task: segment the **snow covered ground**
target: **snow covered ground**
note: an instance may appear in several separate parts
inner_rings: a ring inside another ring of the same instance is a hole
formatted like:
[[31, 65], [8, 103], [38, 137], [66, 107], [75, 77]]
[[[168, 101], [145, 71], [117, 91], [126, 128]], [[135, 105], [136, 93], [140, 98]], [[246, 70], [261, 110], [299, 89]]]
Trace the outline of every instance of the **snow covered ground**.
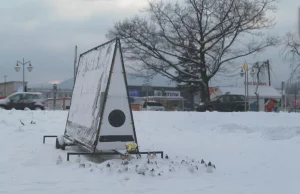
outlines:
[[[147, 164], [147, 159], [133, 160], [123, 166], [120, 160], [112, 160], [101, 163], [92, 161], [85, 157], [71, 156], [70, 162], [66, 162], [66, 152], [75, 149], [69, 147], [64, 151], [55, 149], [55, 139], [47, 139], [45, 144], [41, 143], [43, 135], [61, 135], [64, 131], [67, 112], [63, 111], [6, 111], [0, 110], [0, 193], [45, 194], [76, 193], [99, 193], [112, 194], [121, 193], [186, 194], [276, 194], [299, 194], [300, 164], [299, 150], [300, 146], [300, 114], [294, 113], [227, 113], [151, 112], [134, 112], [134, 117], [140, 149], [144, 151], [155, 150], [162, 150], [168, 155], [170, 159], [151, 159], [152, 164]], [[202, 158], [206, 162], [210, 161], [217, 166], [213, 173], [208, 173], [203, 165], [199, 164]], [[136, 173], [136, 168], [144, 170], [146, 175]], [[56, 165], [59, 155], [62, 159], [62, 164]], [[84, 164], [86, 168], [79, 168], [80, 164]], [[109, 161], [111, 167], [106, 167]], [[36, 124], [30, 124], [32, 120]], [[156, 169], [151, 172], [152, 168]]]

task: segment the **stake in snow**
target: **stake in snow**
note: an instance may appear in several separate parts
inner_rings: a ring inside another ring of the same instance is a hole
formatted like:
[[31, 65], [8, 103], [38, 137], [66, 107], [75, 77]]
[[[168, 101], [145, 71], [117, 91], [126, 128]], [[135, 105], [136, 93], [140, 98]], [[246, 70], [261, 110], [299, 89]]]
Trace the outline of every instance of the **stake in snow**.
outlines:
[[[69, 112], [65, 129], [64, 136], [57, 138], [56, 144], [56, 148], [60, 148], [64, 150], [67, 145], [75, 145], [93, 154], [97, 152], [112, 152], [120, 154], [127, 152], [142, 154], [138, 149], [137, 139], [134, 124], [131, 107], [130, 107], [125, 70], [122, 54], [120, 40], [114, 39], [104, 44], [94, 48], [80, 55], [78, 64], [78, 68]], [[66, 143], [65, 139], [69, 140], [72, 143]], [[159, 152], [163, 156], [163, 152]]]

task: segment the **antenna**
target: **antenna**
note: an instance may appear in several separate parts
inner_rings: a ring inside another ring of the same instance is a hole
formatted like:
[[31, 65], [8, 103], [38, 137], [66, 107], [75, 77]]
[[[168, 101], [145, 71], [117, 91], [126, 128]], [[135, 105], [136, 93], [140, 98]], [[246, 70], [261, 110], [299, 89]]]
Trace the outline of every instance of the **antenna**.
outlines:
[[75, 45], [75, 52], [74, 65], [74, 87], [75, 85], [76, 71], [77, 55], [77, 45]]
[[300, 37], [300, 7], [298, 7], [298, 29], [299, 39]]

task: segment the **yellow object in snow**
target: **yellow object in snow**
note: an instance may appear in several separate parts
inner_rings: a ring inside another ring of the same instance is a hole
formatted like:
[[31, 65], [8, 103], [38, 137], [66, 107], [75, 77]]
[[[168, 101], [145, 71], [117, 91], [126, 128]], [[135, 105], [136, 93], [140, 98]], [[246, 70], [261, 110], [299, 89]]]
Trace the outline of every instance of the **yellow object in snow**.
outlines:
[[126, 149], [128, 152], [135, 151], [136, 147], [137, 149], [137, 144], [133, 142], [130, 142], [126, 144]]

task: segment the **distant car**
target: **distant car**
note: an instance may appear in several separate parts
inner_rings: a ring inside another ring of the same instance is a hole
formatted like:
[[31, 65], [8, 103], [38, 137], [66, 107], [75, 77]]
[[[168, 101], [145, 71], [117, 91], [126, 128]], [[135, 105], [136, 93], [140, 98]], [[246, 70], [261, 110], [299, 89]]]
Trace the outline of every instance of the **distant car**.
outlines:
[[[201, 103], [196, 107], [196, 111], [200, 112], [209, 111], [229, 112], [241, 112], [245, 111], [245, 96], [241, 95], [225, 94], [226, 95], [222, 95], [206, 103]], [[249, 106], [248, 102], [246, 105], [248, 111], [248, 104]]]
[[26, 108], [28, 108], [32, 110], [45, 110], [45, 100], [40, 92], [18, 92], [13, 94], [12, 94], [7, 97], [3, 99], [0, 99], [0, 109], [4, 109], [8, 110], [13, 109], [19, 110], [23, 110]]

